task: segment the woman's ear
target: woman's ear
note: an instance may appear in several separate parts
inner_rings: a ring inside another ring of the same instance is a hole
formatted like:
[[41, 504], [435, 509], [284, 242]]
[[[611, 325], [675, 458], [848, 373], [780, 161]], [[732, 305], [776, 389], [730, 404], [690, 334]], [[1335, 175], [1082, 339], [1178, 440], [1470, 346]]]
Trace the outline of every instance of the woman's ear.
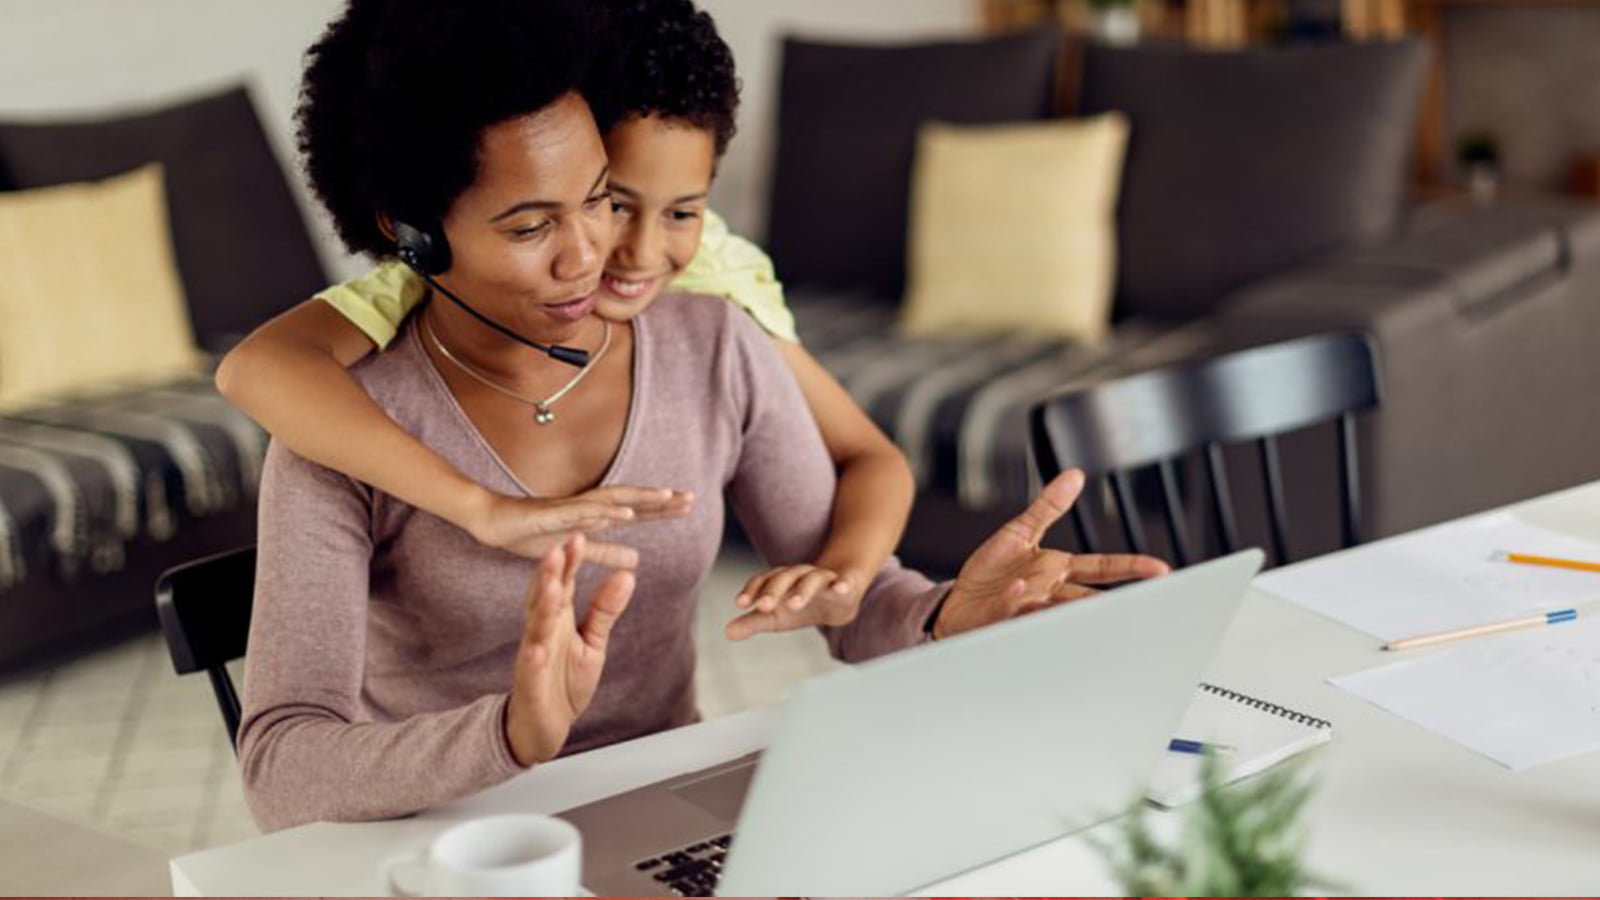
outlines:
[[393, 225], [393, 221], [387, 213], [380, 212], [376, 216], [378, 226], [380, 230], [391, 242], [398, 243], [397, 233]]

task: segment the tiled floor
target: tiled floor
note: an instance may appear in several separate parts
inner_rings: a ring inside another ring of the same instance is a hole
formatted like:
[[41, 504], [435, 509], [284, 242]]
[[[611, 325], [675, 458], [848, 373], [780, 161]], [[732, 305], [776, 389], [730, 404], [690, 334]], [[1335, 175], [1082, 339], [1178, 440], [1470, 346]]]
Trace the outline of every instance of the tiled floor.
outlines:
[[[174, 676], [160, 636], [152, 634], [58, 667], [0, 682], [0, 798], [148, 848], [166, 856], [245, 839], [257, 833], [244, 803], [230, 751], [209, 685], [204, 676]], [[709, 718], [779, 699], [798, 680], [834, 665], [815, 631], [763, 637], [735, 644], [721, 637], [739, 587], [760, 565], [747, 551], [731, 549], [715, 569], [703, 595], [699, 619], [700, 664], [697, 679], [702, 712]], [[70, 893], [71, 885], [37, 885], [29, 892]], [[0, 849], [0, 867], [27, 864]]]

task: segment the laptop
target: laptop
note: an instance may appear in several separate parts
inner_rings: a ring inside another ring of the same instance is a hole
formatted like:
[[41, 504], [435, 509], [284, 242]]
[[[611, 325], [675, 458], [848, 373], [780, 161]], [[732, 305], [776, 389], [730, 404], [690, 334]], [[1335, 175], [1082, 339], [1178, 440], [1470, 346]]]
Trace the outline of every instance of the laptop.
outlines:
[[789, 696], [766, 750], [561, 812], [583, 832], [585, 886], [599, 896], [883, 896], [900, 894], [1119, 816], [1135, 805], [1263, 558], [1251, 550], [807, 680]]

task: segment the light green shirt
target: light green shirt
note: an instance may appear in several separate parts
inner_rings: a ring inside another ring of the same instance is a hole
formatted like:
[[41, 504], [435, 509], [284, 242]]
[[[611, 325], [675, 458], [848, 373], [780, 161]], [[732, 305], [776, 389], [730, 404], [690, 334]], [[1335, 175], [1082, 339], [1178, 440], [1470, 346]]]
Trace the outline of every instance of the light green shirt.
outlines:
[[[771, 260], [757, 245], [731, 232], [722, 217], [707, 209], [700, 246], [694, 258], [669, 287], [671, 291], [719, 296], [746, 310], [770, 335], [798, 344], [793, 316], [786, 304], [781, 283], [777, 280]], [[324, 289], [315, 296], [333, 306], [382, 349], [394, 339], [404, 318], [426, 297], [427, 287], [423, 280], [401, 262], [390, 259], [358, 278]]]

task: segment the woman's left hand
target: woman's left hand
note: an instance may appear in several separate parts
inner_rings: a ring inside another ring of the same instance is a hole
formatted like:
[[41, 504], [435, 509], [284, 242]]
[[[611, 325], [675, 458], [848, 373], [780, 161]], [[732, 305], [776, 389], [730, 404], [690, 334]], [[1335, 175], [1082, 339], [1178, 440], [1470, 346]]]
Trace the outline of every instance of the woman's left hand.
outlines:
[[938, 639], [1061, 603], [1092, 596], [1100, 591], [1091, 585], [1109, 584], [1164, 575], [1170, 570], [1167, 564], [1153, 557], [1133, 554], [1072, 554], [1039, 546], [1047, 531], [1069, 511], [1083, 490], [1085, 480], [1081, 470], [1065, 471], [1049, 483], [1027, 509], [988, 538], [966, 561], [946, 598], [932, 632]]
[[870, 577], [862, 573], [844, 572], [809, 564], [776, 567], [749, 580], [736, 599], [735, 606], [746, 611], [729, 622], [724, 632], [730, 640], [742, 640], [761, 633], [793, 630], [820, 625], [842, 625], [854, 620]]

